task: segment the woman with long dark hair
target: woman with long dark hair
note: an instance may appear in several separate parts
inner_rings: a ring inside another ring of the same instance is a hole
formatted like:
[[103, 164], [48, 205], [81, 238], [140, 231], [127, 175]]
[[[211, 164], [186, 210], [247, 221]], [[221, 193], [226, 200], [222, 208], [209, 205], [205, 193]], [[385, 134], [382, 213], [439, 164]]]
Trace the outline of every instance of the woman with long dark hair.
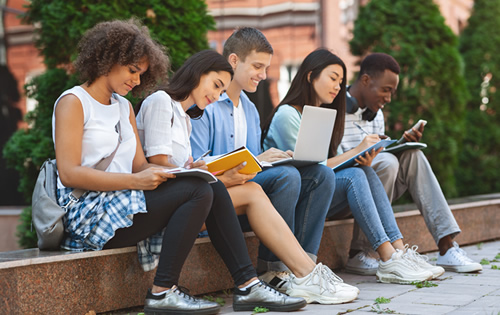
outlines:
[[[363, 156], [358, 156], [356, 160], [361, 166], [351, 167], [335, 172], [335, 190], [330, 210], [327, 217], [333, 217], [349, 207], [354, 217], [381, 259], [377, 272], [377, 279], [382, 282], [399, 283], [428, 280], [434, 276], [433, 272], [424, 269], [414, 262], [411, 255], [405, 254], [405, 247], [389, 201], [383, 187], [374, 170], [370, 167], [371, 161], [380, 151], [372, 151]], [[294, 148], [300, 123], [302, 110], [305, 105], [320, 106], [337, 110], [336, 120], [326, 163], [329, 167], [333, 167], [355, 156], [381, 139], [376, 135], [368, 135], [359, 146], [349, 152], [338, 154], [337, 150], [343, 136], [345, 116], [346, 82], [346, 68], [344, 62], [337, 56], [325, 49], [317, 49], [305, 58], [291, 84], [290, 89], [271, 116], [263, 132], [263, 148], [274, 147], [283, 150], [290, 150]], [[443, 273], [438, 268], [436, 277]]]

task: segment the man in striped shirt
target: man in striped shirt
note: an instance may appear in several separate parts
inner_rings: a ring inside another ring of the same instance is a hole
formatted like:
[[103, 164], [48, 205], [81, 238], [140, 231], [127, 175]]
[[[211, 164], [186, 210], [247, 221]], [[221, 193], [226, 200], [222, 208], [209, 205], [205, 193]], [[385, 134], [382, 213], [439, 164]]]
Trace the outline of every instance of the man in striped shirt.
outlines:
[[[421, 150], [411, 149], [395, 154], [383, 152], [377, 155], [372, 162], [372, 166], [382, 182], [391, 202], [402, 196], [407, 189], [421, 213], [429, 230], [438, 246], [439, 250], [437, 264], [448, 270], [459, 272], [470, 272], [482, 270], [482, 266], [478, 263], [472, 261], [453, 239], [461, 231], [449, 207], [439, 184], [426, 157]], [[382, 110], [390, 101], [398, 86], [400, 68], [396, 60], [387, 54], [379, 53], [374, 53], [367, 56], [361, 64], [358, 77], [354, 84], [348, 88], [348, 96], [344, 136], [340, 147], [343, 152], [350, 150], [359, 144], [367, 134], [377, 134], [383, 136], [385, 132], [384, 118]], [[359, 228], [355, 228], [350, 255], [346, 269], [355, 273], [372, 274], [376, 271], [378, 264], [365, 253], [365, 237], [360, 235]], [[413, 129], [404, 133], [404, 138], [410, 142], [420, 142], [424, 128], [422, 124], [419, 129]]]

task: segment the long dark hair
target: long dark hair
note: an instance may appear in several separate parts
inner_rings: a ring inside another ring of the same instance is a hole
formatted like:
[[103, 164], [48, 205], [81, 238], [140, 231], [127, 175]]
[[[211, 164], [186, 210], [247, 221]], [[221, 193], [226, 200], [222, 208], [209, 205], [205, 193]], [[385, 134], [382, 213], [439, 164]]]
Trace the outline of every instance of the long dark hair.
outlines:
[[335, 98], [331, 104], [322, 104], [321, 107], [336, 109], [337, 111], [336, 120], [329, 150], [329, 158], [335, 156], [343, 136], [344, 132], [346, 92], [346, 68], [344, 62], [337, 56], [326, 49], [317, 49], [309, 54], [303, 61], [296, 74], [286, 95], [272, 113], [266, 123], [262, 135], [262, 143], [268, 132], [272, 119], [280, 106], [287, 104], [303, 107], [305, 105], [314, 105], [317, 101], [317, 96], [312, 83], [321, 73], [327, 66], [334, 64], [340, 65], [344, 72], [344, 76], [339, 93]]
[[[222, 71], [230, 73], [232, 79], [234, 73], [232, 67], [224, 57], [215, 51], [211, 50], [203, 50], [189, 57], [179, 69], [174, 74], [167, 85], [161, 87], [157, 90], [163, 90], [174, 100], [180, 102], [187, 99], [195, 88], [197, 88], [200, 83], [201, 76], [209, 73], [213, 71], [218, 72]], [[198, 118], [203, 115], [203, 111], [195, 105], [185, 112], [192, 118]], [[142, 104], [142, 100], [135, 108], [136, 114], [140, 109]]]

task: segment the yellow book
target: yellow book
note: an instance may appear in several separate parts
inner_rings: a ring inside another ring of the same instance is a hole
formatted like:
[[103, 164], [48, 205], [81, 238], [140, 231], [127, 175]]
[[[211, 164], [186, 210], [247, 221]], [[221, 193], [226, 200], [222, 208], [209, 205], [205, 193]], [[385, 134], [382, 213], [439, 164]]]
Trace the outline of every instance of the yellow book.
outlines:
[[243, 174], [250, 174], [262, 171], [262, 165], [254, 155], [244, 146], [243, 146], [212, 161], [207, 163], [208, 171], [215, 175], [222, 175], [225, 171], [235, 167], [244, 162], [247, 162], [247, 165], [242, 169], [239, 172]]

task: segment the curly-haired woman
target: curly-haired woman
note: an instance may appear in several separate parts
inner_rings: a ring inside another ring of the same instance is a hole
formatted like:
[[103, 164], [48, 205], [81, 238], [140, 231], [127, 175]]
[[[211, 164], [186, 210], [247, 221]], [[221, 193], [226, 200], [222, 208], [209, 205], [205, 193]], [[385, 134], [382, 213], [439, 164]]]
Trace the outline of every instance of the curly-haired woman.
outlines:
[[[166, 76], [169, 62], [163, 48], [151, 39], [148, 29], [135, 20], [100, 23], [86, 33], [78, 45], [79, 53], [75, 65], [85, 83], [64, 92], [55, 103], [53, 119], [53, 135], [59, 171], [58, 188], [58, 202], [67, 209], [64, 217], [65, 235], [61, 247], [70, 250], [96, 250], [129, 246], [139, 243], [139, 257], [145, 269], [151, 269], [158, 265], [152, 288], [146, 296], [145, 313], [184, 314], [216, 314], [220, 308], [217, 303], [194, 298], [177, 287], [180, 271], [201, 227], [205, 221], [213, 243], [228, 267], [236, 285], [242, 292], [247, 290], [247, 298], [243, 302], [249, 307], [270, 305], [276, 310], [296, 310], [306, 305], [303, 299], [289, 297], [273, 290], [262, 283], [260, 291], [254, 294], [248, 288], [258, 280], [248, 255], [243, 236], [227, 191], [214, 197], [213, 188], [206, 182], [195, 177], [171, 180], [176, 176], [166, 173], [164, 167], [149, 164], [145, 158], [138, 136], [134, 114], [130, 104], [123, 96], [131, 91], [135, 94], [146, 93]], [[112, 161], [105, 171], [94, 169], [95, 164], [114, 153]], [[158, 236], [162, 235], [159, 259], [151, 254]], [[75, 188], [89, 191], [73, 203], [71, 192]]]

